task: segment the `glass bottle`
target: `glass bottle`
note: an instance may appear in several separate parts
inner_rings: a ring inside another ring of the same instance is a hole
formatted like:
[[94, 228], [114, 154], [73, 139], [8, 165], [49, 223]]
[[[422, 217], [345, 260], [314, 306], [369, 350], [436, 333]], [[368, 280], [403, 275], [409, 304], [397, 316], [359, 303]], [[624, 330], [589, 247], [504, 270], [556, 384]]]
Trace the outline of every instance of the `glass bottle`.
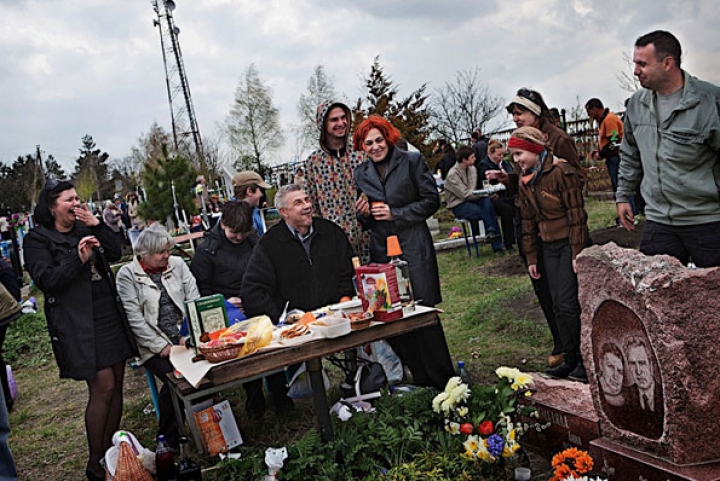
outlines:
[[402, 251], [397, 236], [389, 236], [387, 239], [387, 254], [390, 259], [390, 264], [395, 266], [398, 288], [403, 309], [409, 311], [415, 311], [414, 299], [410, 277], [409, 264], [404, 260], [400, 258]]
[[156, 465], [156, 479], [159, 481], [176, 481], [176, 474], [174, 458], [174, 454], [171, 448], [167, 442], [164, 435], [159, 435], [158, 438], [155, 461]]
[[201, 467], [189, 458], [187, 452], [188, 448], [187, 445], [189, 440], [185, 437], [181, 437], [179, 440], [180, 444], [181, 458], [178, 467], [177, 481], [202, 481]]
[[[356, 295], [358, 296], [360, 295], [360, 291], [359, 287], [356, 273], [354, 272], [352, 279], [353, 286], [355, 290]], [[352, 261], [353, 269], [356, 270], [361, 265], [359, 257], [355, 256], [356, 257], [352, 257]]]

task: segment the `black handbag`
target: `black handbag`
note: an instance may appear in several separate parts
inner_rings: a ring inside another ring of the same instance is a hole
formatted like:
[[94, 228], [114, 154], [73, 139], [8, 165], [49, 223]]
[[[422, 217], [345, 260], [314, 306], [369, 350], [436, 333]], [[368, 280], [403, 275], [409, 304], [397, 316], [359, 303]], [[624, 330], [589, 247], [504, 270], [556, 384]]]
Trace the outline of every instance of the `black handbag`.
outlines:
[[388, 381], [384, 369], [381, 364], [360, 359], [358, 359], [358, 368], [356, 372], [353, 389], [346, 393], [346, 400], [367, 400], [377, 398], [381, 396], [380, 391], [388, 386]]

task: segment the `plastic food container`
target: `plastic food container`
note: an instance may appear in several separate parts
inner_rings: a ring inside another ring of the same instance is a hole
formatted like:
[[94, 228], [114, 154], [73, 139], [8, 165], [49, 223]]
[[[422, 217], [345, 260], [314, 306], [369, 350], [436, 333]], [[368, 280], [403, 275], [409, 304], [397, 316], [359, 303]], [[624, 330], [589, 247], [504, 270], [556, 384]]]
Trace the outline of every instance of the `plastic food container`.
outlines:
[[346, 318], [334, 317], [325, 317], [311, 324], [311, 328], [315, 336], [319, 338], [337, 338], [349, 334], [351, 330], [350, 320]]

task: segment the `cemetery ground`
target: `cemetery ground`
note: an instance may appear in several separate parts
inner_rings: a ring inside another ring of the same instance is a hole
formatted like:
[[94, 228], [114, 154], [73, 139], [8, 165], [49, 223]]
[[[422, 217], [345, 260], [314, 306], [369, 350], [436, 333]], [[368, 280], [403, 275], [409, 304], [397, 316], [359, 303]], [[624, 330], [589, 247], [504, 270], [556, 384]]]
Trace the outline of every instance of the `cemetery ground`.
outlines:
[[[464, 360], [475, 383], [494, 382], [496, 368], [503, 365], [517, 367], [524, 371], [543, 371], [551, 346], [550, 337], [524, 267], [517, 255], [495, 258], [488, 246], [482, 246], [481, 258], [469, 257], [464, 247], [438, 255], [444, 301], [439, 307], [443, 309], [442, 320], [453, 361]], [[44, 318], [40, 315], [26, 315], [11, 326], [5, 345], [6, 360], [12, 367], [19, 389], [19, 396], [10, 417], [12, 433], [9, 441], [21, 479], [32, 480], [83, 480], [87, 450], [83, 419], [88, 390], [83, 382], [59, 379], [57, 368], [51, 353]], [[261, 421], [248, 419], [243, 409], [243, 389], [221, 393], [231, 402], [246, 446], [278, 447], [296, 440], [316, 425], [311, 400], [299, 400], [293, 417], [279, 420], [271, 410]], [[134, 433], [143, 445], [154, 450], [156, 422], [144, 371], [128, 369], [126, 374], [124, 412], [121, 428]], [[597, 243], [613, 241], [622, 246], [638, 247], [640, 230], [627, 234], [623, 228], [610, 227], [616, 214], [614, 203], [589, 199], [587, 203], [593, 240]], [[440, 212], [441, 230], [446, 234], [452, 224], [452, 216]], [[340, 375], [336, 368], [328, 367], [335, 386]], [[207, 458], [199, 460], [205, 466], [213, 465], [217, 460]], [[334, 387], [329, 396], [331, 403], [340, 395]], [[204, 479], [214, 479], [213, 473], [207, 473]]]

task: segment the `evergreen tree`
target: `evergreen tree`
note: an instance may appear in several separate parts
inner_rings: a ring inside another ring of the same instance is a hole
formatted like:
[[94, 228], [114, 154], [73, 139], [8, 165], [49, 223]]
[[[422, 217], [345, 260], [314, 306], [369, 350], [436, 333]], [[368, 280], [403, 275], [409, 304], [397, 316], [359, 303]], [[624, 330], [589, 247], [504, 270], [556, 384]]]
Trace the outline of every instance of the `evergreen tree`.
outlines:
[[398, 90], [391, 78], [384, 73], [379, 56], [374, 59], [369, 76], [364, 81], [368, 93], [364, 99], [359, 98], [356, 103], [353, 114], [354, 125], [358, 125], [363, 119], [372, 114], [384, 117], [399, 130], [403, 138], [416, 147], [428, 158], [431, 154], [432, 146], [426, 145], [429, 132], [429, 118], [430, 114], [426, 104], [428, 96], [425, 92], [427, 85], [423, 84], [408, 96], [403, 98], [399, 98]]
[[111, 198], [114, 192], [114, 186], [112, 181], [109, 176], [108, 167], [109, 154], [98, 149], [91, 135], [85, 135], [82, 139], [82, 147], [80, 150], [80, 156], [76, 161], [76, 166], [74, 174], [72, 176], [72, 182], [77, 183], [84, 176], [83, 172], [88, 171], [87, 177], [97, 186], [93, 196], [96, 201]]
[[196, 205], [192, 189], [195, 183], [196, 173], [194, 169], [186, 158], [179, 156], [168, 156], [167, 146], [162, 148], [162, 158], [158, 158], [153, 162], [147, 162], [144, 167], [144, 186], [147, 197], [146, 201], [140, 207], [140, 214], [144, 219], [160, 221], [164, 223], [168, 217], [172, 218], [178, 221], [173, 200], [172, 185], [174, 185], [178, 206], [177, 214], [181, 216], [180, 210], [184, 209], [188, 216], [195, 215], [198, 209]]

